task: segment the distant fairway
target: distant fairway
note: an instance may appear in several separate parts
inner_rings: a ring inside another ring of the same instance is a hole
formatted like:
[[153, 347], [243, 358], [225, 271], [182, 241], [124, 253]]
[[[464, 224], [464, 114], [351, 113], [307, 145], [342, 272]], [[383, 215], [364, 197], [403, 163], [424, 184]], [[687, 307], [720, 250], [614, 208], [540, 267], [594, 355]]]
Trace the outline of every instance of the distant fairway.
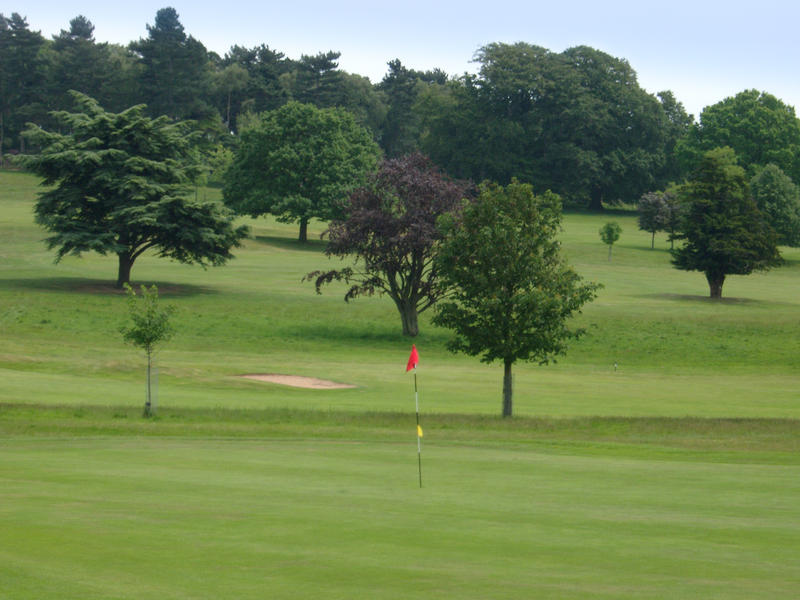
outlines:
[[[800, 585], [800, 250], [784, 250], [787, 265], [766, 274], [728, 278], [722, 302], [711, 302], [703, 275], [672, 270], [663, 235], [651, 252], [649, 234], [637, 231], [634, 215], [614, 214], [624, 229], [610, 263], [597, 231], [608, 215], [566, 215], [563, 249], [580, 275], [606, 286], [579, 319], [588, 331], [555, 366], [515, 365], [515, 420], [500, 420], [502, 367], [446, 352], [447, 333], [421, 319], [419, 382], [424, 431], [423, 490], [417, 488], [412, 379], [403, 372], [411, 341], [400, 336], [400, 320], [390, 300], [374, 298], [343, 303], [341, 286], [317, 296], [302, 274], [327, 265], [317, 223], [306, 247], [295, 243], [296, 227], [265, 220], [251, 221], [255, 233], [228, 266], [208, 271], [146, 256], [133, 265], [133, 281], [157, 284], [164, 300], [177, 306], [177, 336], [159, 354], [158, 418], [144, 422], [144, 357], [122, 343], [118, 328], [125, 318], [125, 299], [113, 289], [116, 258], [88, 255], [55, 265], [32, 218], [35, 178], [0, 171], [0, 599], [211, 598], [797, 598]], [[314, 390], [241, 379], [254, 372], [298, 375], [354, 384], [354, 389]]]
[[[800, 417], [800, 250], [786, 250], [787, 265], [766, 274], [728, 278], [722, 303], [709, 302], [703, 275], [672, 270], [663, 235], [652, 252], [648, 233], [637, 231], [634, 216], [614, 215], [624, 228], [610, 264], [597, 231], [605, 216], [566, 215], [563, 248], [581, 276], [606, 286], [578, 320], [589, 331], [558, 364], [545, 367], [521, 363], [515, 366], [515, 414], [543, 416], [614, 415]], [[254, 235], [228, 266], [206, 270], [146, 256], [133, 265], [133, 282], [157, 283], [165, 300], [178, 305], [177, 336], [160, 354], [160, 402], [170, 406], [257, 408], [271, 407], [395, 411], [408, 408], [408, 381], [403, 371], [411, 341], [401, 337], [399, 316], [386, 297], [342, 302], [343, 288], [333, 286], [321, 296], [300, 279], [306, 272], [329, 265], [318, 237], [322, 225], [312, 226], [308, 246], [295, 243], [296, 227], [262, 219], [252, 222]], [[116, 257], [66, 258], [57, 266], [41, 241], [45, 235], [31, 220], [36, 181], [25, 174], [2, 172], [0, 176], [0, 371], [3, 402], [115, 404], [128, 405], [142, 401], [143, 360], [136, 349], [123, 345], [117, 329], [125, 317], [125, 304], [111, 286], [116, 274]], [[500, 411], [502, 366], [448, 353], [443, 347], [449, 332], [431, 327], [424, 313], [417, 342], [421, 355], [420, 378], [426, 411], [494, 414]], [[358, 386], [353, 390], [308, 391], [238, 379], [246, 373], [271, 373], [317, 377]]]

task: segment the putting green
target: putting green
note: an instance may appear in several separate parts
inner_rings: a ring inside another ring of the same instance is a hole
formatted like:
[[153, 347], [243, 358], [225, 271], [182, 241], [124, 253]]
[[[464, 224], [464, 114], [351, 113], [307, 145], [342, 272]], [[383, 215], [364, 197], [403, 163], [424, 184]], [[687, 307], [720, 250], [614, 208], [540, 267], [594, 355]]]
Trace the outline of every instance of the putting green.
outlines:
[[112, 438], [6, 440], [0, 444], [4, 458], [0, 467], [0, 598], [411, 598], [744, 598], [795, 598], [800, 578], [800, 466], [709, 462], [676, 450], [671, 458], [617, 457], [602, 448], [567, 444], [555, 450], [484, 444], [427, 443], [423, 452], [424, 489], [418, 489], [414, 444], [329, 440], [200, 440]]

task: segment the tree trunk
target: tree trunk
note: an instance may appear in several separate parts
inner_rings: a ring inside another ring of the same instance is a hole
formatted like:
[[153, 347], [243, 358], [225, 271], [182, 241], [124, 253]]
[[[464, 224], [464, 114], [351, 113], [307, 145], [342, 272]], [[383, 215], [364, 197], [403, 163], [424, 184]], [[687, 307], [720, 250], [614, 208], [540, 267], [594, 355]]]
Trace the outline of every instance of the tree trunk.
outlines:
[[402, 321], [403, 335], [411, 337], [415, 337], [419, 334], [418, 321], [418, 314], [416, 305], [408, 304], [398, 304], [397, 306], [400, 313]]
[[602, 190], [599, 188], [592, 188], [590, 196], [589, 210], [601, 212], [603, 211], [602, 198]]
[[513, 408], [513, 403], [512, 399], [513, 393], [512, 367], [513, 361], [505, 358], [504, 365], [503, 392], [503, 412], [502, 414], [504, 418], [512, 416]]
[[654, 243], [655, 231], [652, 232], [651, 243], [651, 250], [654, 249]]
[[725, 278], [725, 274], [716, 274], [706, 273], [706, 277], [709, 284], [710, 292], [710, 298], [715, 299], [722, 299], [722, 289]]
[[147, 351], [147, 392], [146, 401], [144, 409], [144, 417], [150, 417], [152, 414], [151, 391], [151, 351]]
[[300, 226], [298, 242], [302, 243], [307, 243], [308, 218], [300, 218]]
[[5, 138], [4, 133], [4, 116], [2, 110], [0, 110], [0, 168], [5, 168], [4, 149], [4, 142]]
[[231, 100], [231, 90], [229, 90], [227, 99], [226, 121], [225, 122], [227, 131], [226, 131], [229, 135], [231, 131], [230, 122]]
[[612, 249], [613, 245], [611, 244], [609, 244], [608, 261], [610, 262], [612, 259]]
[[118, 254], [118, 276], [116, 286], [119, 290], [123, 287], [125, 283], [130, 283], [130, 273], [134, 261], [126, 254]]

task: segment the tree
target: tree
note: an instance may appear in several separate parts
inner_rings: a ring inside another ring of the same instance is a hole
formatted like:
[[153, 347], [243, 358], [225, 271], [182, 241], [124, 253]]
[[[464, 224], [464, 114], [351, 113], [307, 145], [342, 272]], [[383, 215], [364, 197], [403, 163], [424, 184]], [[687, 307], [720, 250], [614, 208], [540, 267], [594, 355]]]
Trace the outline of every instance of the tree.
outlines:
[[681, 200], [678, 186], [672, 183], [663, 194], [663, 213], [662, 218], [664, 231], [668, 232], [668, 239], [670, 242], [670, 250], [674, 250], [674, 242], [678, 234], [682, 227], [687, 211], [687, 205]]
[[745, 90], [716, 104], [706, 107], [701, 113], [699, 122], [693, 126], [678, 146], [677, 151], [687, 170], [700, 161], [704, 153], [715, 148], [727, 146], [733, 149], [742, 166], [752, 175], [761, 167], [771, 163], [778, 166], [795, 181], [800, 181], [800, 121], [796, 117], [794, 108], [768, 93], [755, 90]]
[[283, 222], [300, 222], [299, 241], [307, 242], [307, 227], [311, 218], [329, 220], [341, 216], [341, 202], [350, 190], [363, 183], [367, 174], [377, 165], [379, 150], [368, 131], [356, 124], [352, 115], [339, 108], [319, 109], [311, 105], [291, 102], [278, 109], [262, 114], [254, 127], [242, 132], [240, 145], [231, 166], [226, 173], [223, 194], [226, 203], [239, 213], [257, 217], [264, 214], [274, 214]]
[[234, 45], [222, 60], [223, 68], [236, 64], [242, 67], [248, 72], [247, 84], [241, 94], [241, 102], [232, 97], [230, 121], [231, 127], [238, 131], [237, 117], [246, 107], [250, 112], [258, 113], [268, 110], [273, 110], [284, 104], [290, 98], [290, 90], [282, 81], [282, 77], [288, 73], [291, 67], [291, 61], [286, 58], [283, 53], [270, 49], [267, 45], [262, 45], [251, 49]]
[[613, 244], [619, 239], [622, 229], [620, 225], [616, 222], [607, 222], [599, 231], [600, 236], [602, 241], [609, 246], [608, 259], [611, 262]]
[[685, 205], [680, 201], [675, 185], [671, 184], [666, 191], [649, 192], [641, 196], [638, 205], [638, 221], [639, 229], [651, 232], [651, 249], [654, 248], [654, 236], [657, 231], [667, 231], [671, 247], [673, 250], [675, 237], [680, 229], [685, 213]]
[[448, 80], [447, 75], [439, 69], [423, 72], [406, 68], [398, 58], [388, 62], [388, 72], [376, 88], [386, 96], [387, 111], [383, 122], [380, 127], [380, 145], [388, 157], [395, 157], [418, 151], [421, 128], [421, 120], [416, 105], [421, 94], [428, 88], [444, 86]]
[[746, 275], [758, 270], [766, 270], [781, 263], [775, 234], [765, 221], [750, 194], [744, 169], [738, 165], [736, 156], [732, 148], [724, 147], [706, 152], [687, 183], [680, 187], [681, 198], [688, 206], [682, 230], [675, 238], [685, 240], [684, 245], [672, 251], [672, 263], [678, 269], [703, 272], [708, 282], [712, 299], [721, 299], [723, 283], [728, 274]]
[[767, 222], [778, 235], [778, 244], [796, 247], [800, 246], [800, 189], [777, 165], [769, 164], [757, 173], [750, 182], [750, 188], [756, 204]]
[[137, 258], [152, 248], [158, 256], [201, 265], [221, 265], [233, 256], [230, 252], [247, 234], [246, 226], [234, 227], [232, 213], [219, 203], [187, 199], [188, 185], [196, 172], [191, 144], [192, 132], [186, 122], [172, 123], [167, 117], [149, 118], [142, 104], [118, 113], [106, 112], [94, 99], [73, 91], [78, 113], [52, 112], [59, 129], [52, 133], [32, 124], [25, 134], [42, 149], [40, 154], [20, 156], [23, 167], [41, 176], [47, 189], [41, 193], [35, 207], [36, 221], [54, 234], [46, 240], [49, 249], [57, 248], [57, 261], [69, 254], [80, 256], [83, 252], [115, 253], [118, 257], [117, 288], [129, 282], [131, 268]]
[[477, 181], [490, 180], [508, 182], [513, 174], [527, 179], [527, 172], [523, 172], [522, 163], [532, 162], [530, 149], [526, 146], [533, 136], [525, 136], [520, 124], [495, 116], [486, 107], [472, 78], [465, 77], [460, 80], [451, 81], [444, 85], [430, 85], [421, 89], [414, 108], [421, 122], [419, 141], [420, 148], [452, 176]]
[[106, 109], [115, 112], [120, 112], [131, 106], [141, 102], [140, 79], [143, 68], [139, 59], [130, 48], [121, 45], [109, 44], [107, 50], [109, 65], [103, 82], [101, 96], [104, 102], [100, 102]]
[[231, 119], [232, 99], [234, 92], [239, 92], [246, 88], [248, 83], [249, 75], [246, 69], [238, 63], [232, 63], [217, 73], [214, 83], [220, 93], [225, 96], [225, 107], [224, 111], [225, 117], [224, 121], [227, 131], [232, 131]]
[[303, 103], [312, 104], [320, 108], [329, 108], [340, 105], [342, 97], [342, 84], [343, 74], [338, 69], [338, 62], [341, 52], [329, 51], [312, 56], [308, 55], [302, 55], [300, 61], [295, 63], [294, 98]]
[[339, 52], [330, 51], [312, 56], [303, 54], [299, 61], [292, 61], [289, 71], [282, 76], [281, 81], [291, 98], [302, 103], [312, 104], [318, 108], [329, 108], [336, 107], [345, 109], [353, 115], [357, 123], [377, 133], [386, 116], [387, 107], [384, 102], [384, 95], [365, 77], [339, 70], [338, 66]]
[[694, 116], [687, 113], [682, 103], [676, 100], [672, 91], [662, 91], [657, 94], [665, 118], [663, 128], [665, 135], [665, 163], [655, 178], [659, 183], [665, 185], [672, 182], [685, 180], [687, 174], [681, 163], [676, 149], [681, 141], [685, 138], [694, 123]]
[[[574, 195], [589, 195], [589, 209], [602, 210], [604, 201], [637, 197], [656, 183], [655, 176], [663, 168], [666, 158], [665, 148], [669, 140], [663, 107], [656, 98], [639, 87], [636, 74], [628, 62], [586, 46], [580, 46], [563, 51], [563, 57], [572, 67], [575, 84], [573, 98], [566, 108], [567, 119], [566, 136], [561, 138], [558, 128], [558, 115], [550, 115], [550, 134], [554, 136], [559, 148], [548, 166], [557, 173], [560, 188]], [[545, 151], [545, 159], [551, 153]]]
[[526, 43], [508, 44], [494, 43], [481, 48], [475, 56], [480, 68], [477, 76], [467, 75], [460, 79], [461, 90], [453, 92], [451, 101], [437, 104], [444, 114], [427, 116], [426, 123], [430, 129], [423, 137], [423, 149], [431, 153], [432, 159], [448, 166], [454, 155], [458, 157], [458, 169], [450, 173], [479, 180], [486, 178], [504, 183], [515, 177], [555, 191], [569, 201], [602, 210], [603, 202], [636, 198], [659, 183], [667, 166], [667, 152], [680, 128], [681, 107], [658, 99], [639, 87], [635, 72], [627, 62], [586, 46], [575, 47], [558, 54]]
[[203, 44], [191, 36], [187, 36], [174, 8], [168, 7], [157, 10], [154, 25], [147, 25], [148, 37], [130, 44], [130, 48], [140, 56], [143, 67], [140, 82], [141, 92], [152, 116], [165, 114], [175, 119], [202, 118], [208, 115], [210, 109], [202, 99], [209, 96], [210, 82], [207, 52]]
[[490, 180], [508, 183], [512, 177], [541, 183], [550, 175], [541, 168], [542, 156], [546, 146], [546, 116], [553, 104], [561, 102], [568, 96], [567, 85], [561, 79], [566, 70], [554, 54], [543, 48], [523, 43], [512, 44], [488, 44], [475, 54], [480, 67], [478, 76], [466, 75], [448, 85], [448, 94], [429, 98], [423, 116], [422, 149], [454, 175], [479, 181]]
[[651, 249], [654, 249], [654, 241], [655, 233], [662, 230], [664, 226], [664, 220], [665, 210], [663, 193], [659, 192], [649, 192], [641, 196], [637, 207], [638, 217], [638, 228], [651, 233]]
[[366, 128], [373, 133], [373, 137], [379, 138], [382, 123], [386, 120], [387, 108], [384, 95], [371, 83], [368, 77], [341, 71], [340, 87], [341, 97], [336, 105], [351, 113], [358, 124]]
[[71, 106], [73, 100], [67, 91], [75, 90], [97, 99], [102, 98], [104, 82], [111, 74], [107, 44], [97, 44], [94, 39], [94, 25], [85, 17], [80, 15], [70, 20], [70, 30], [61, 30], [58, 36], [54, 36], [52, 46], [55, 53], [55, 59], [51, 69], [53, 89], [51, 93], [51, 102], [60, 109]]
[[412, 108], [417, 95], [417, 78], [398, 59], [388, 62], [389, 71], [376, 87], [387, 95], [388, 109], [385, 120], [381, 128], [381, 145], [388, 157], [395, 157], [417, 150], [415, 125], [417, 125]]
[[157, 286], [152, 285], [149, 289], [142, 284], [141, 289], [141, 295], [137, 297], [136, 293], [132, 287], [126, 283], [125, 287], [128, 297], [129, 317], [133, 325], [120, 327], [120, 331], [125, 341], [143, 349], [147, 357], [147, 393], [143, 416], [148, 417], [153, 413], [152, 402], [152, 359], [156, 346], [169, 340], [175, 333], [169, 319], [175, 310], [174, 306], [159, 307]]
[[207, 182], [220, 187], [224, 182], [224, 174], [233, 162], [234, 152], [220, 143], [211, 148], [204, 155], [204, 166], [207, 176]]
[[24, 151], [23, 139], [18, 136], [24, 127], [25, 119], [35, 116], [37, 112], [36, 105], [41, 102], [42, 88], [46, 79], [44, 72], [44, 65], [39, 52], [46, 42], [39, 32], [30, 31], [26, 19], [14, 12], [9, 19], [0, 14], [0, 167], [3, 163], [3, 157], [6, 147], [18, 141], [20, 148]]
[[342, 258], [355, 255], [357, 265], [327, 272], [315, 271], [307, 275], [306, 279], [314, 279], [318, 294], [322, 285], [335, 281], [344, 281], [351, 286], [344, 297], [346, 301], [359, 296], [385, 293], [393, 300], [401, 316], [403, 335], [414, 336], [418, 335], [418, 315], [433, 305], [447, 291], [439, 283], [438, 270], [433, 260], [435, 247], [440, 237], [436, 224], [438, 218], [457, 210], [468, 191], [467, 184], [449, 179], [427, 158], [418, 153], [394, 159], [384, 160], [376, 174], [371, 177], [368, 184], [351, 192], [342, 218], [332, 221], [327, 232], [329, 240], [325, 255]]
[[442, 223], [443, 237], [436, 259], [443, 285], [453, 287], [452, 295], [438, 303], [434, 323], [454, 330], [457, 337], [448, 344], [451, 350], [480, 356], [483, 362], [504, 361], [503, 416], [512, 416], [512, 365], [518, 360], [534, 361], [545, 364], [566, 352], [568, 340], [578, 337], [583, 331], [567, 327], [568, 319], [596, 296], [597, 284], [584, 282], [561, 257], [558, 236], [561, 220], [561, 201], [552, 191], [535, 196], [531, 185], [513, 181], [504, 188], [494, 184], [482, 184], [477, 201], [466, 206], [460, 218], [445, 218]]

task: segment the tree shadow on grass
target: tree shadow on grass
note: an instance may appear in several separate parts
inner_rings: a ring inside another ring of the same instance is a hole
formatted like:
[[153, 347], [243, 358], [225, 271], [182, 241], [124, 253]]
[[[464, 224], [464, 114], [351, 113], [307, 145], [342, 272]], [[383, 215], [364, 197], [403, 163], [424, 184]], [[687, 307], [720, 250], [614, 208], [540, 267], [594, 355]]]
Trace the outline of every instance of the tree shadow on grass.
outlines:
[[301, 244], [297, 239], [274, 236], [265, 236], [261, 235], [254, 238], [257, 243], [274, 247], [281, 250], [305, 252], [311, 252], [321, 254], [323, 253], [327, 244], [326, 240], [315, 239], [309, 238], [307, 242]]
[[788, 258], [784, 256], [783, 259], [783, 263], [782, 268], [796, 269], [800, 267], [800, 260], [792, 257]]
[[287, 337], [291, 337], [303, 340], [315, 340], [348, 343], [361, 341], [366, 342], [392, 345], [404, 340], [399, 324], [396, 328], [386, 327], [359, 327], [329, 323], [322, 325], [318, 323], [312, 324], [295, 324], [282, 333]]
[[787, 303], [773, 302], [749, 298], [731, 297], [724, 297], [717, 299], [713, 299], [707, 295], [674, 294], [670, 293], [661, 293], [657, 294], [645, 294], [637, 296], [643, 298], [652, 298], [685, 302], [703, 302], [709, 304], [720, 304], [741, 305], [750, 304], [754, 305], [765, 304], [789, 304]]
[[[0, 279], [0, 288], [5, 290], [20, 289], [63, 292], [99, 295], [123, 295], [125, 291], [115, 287], [115, 282], [111, 280], [61, 277], [51, 278], [20, 278]], [[216, 289], [188, 284], [177, 284], [169, 282], [152, 281], [144, 282], [133, 281], [131, 284], [133, 288], [138, 290], [140, 285], [156, 285], [160, 295], [165, 296], [188, 296], [213, 294], [218, 293]]]
[[423, 324], [423, 329], [418, 337], [403, 336], [399, 316], [396, 321], [390, 321], [379, 326], [362, 326], [358, 324], [317, 323], [305, 324], [294, 324], [281, 332], [281, 336], [307, 341], [318, 340], [328, 342], [339, 342], [344, 344], [367, 343], [371, 346], [377, 345], [393, 348], [400, 346], [423, 343], [429, 345], [444, 346], [446, 342], [451, 336], [448, 331], [429, 324]]

